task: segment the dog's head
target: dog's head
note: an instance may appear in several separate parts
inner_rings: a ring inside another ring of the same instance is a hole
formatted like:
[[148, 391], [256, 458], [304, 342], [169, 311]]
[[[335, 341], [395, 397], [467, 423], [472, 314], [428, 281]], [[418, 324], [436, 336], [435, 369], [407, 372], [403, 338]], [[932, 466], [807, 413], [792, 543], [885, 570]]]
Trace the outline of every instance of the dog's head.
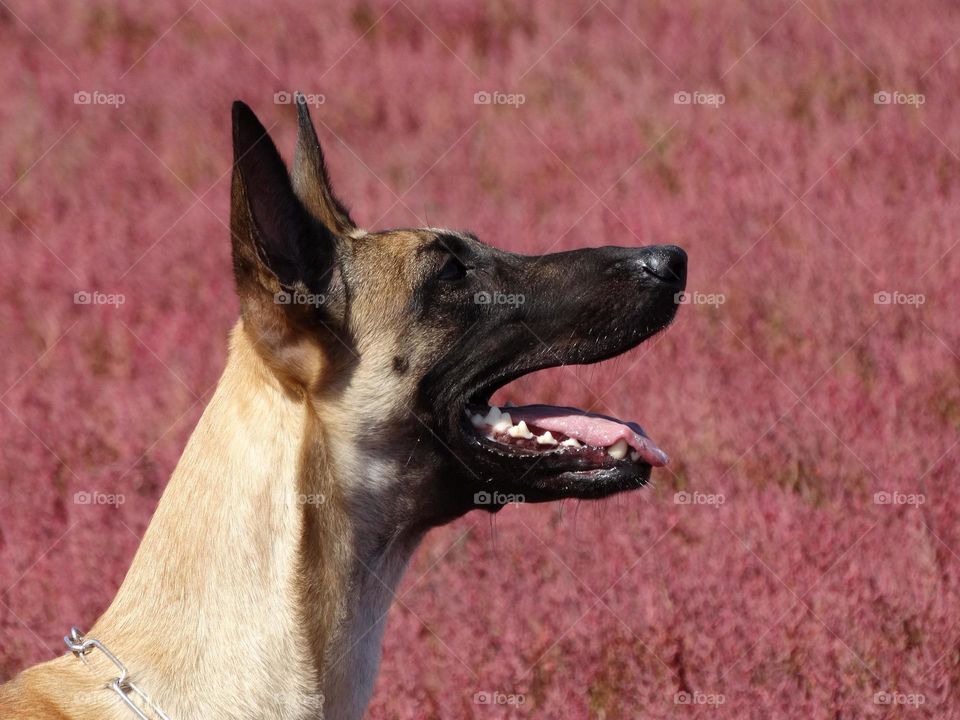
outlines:
[[396, 516], [396, 520], [430, 525], [479, 506], [493, 511], [514, 498], [530, 501], [601, 497], [643, 485], [666, 457], [637, 425], [573, 409], [541, 405], [489, 408], [490, 395], [510, 381], [544, 367], [599, 362], [635, 347], [672, 322], [686, 278], [686, 255], [676, 246], [609, 247], [526, 257], [489, 247], [470, 233], [438, 229], [360, 231], [331, 189], [321, 150], [305, 103], [298, 101], [299, 131], [294, 167], [290, 175], [265, 129], [246, 105], [236, 102], [233, 109], [234, 167], [231, 216], [234, 265], [245, 331], [286, 390], [310, 404], [334, 476], [346, 497], [369, 500], [363, 505]]

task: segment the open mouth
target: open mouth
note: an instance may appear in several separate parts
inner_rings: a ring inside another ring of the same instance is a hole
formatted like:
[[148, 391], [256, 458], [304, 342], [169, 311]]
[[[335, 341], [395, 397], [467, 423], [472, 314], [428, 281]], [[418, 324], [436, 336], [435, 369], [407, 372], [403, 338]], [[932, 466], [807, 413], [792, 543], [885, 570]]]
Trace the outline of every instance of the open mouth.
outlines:
[[549, 456], [558, 460], [565, 460], [581, 471], [597, 470], [630, 464], [641, 466], [660, 467], [666, 465], [668, 457], [646, 434], [638, 424], [574, 408], [543, 405], [508, 406], [501, 408], [495, 406], [469, 405], [465, 413], [475, 436], [487, 450], [509, 456]]
[[[510, 287], [529, 287], [524, 305], [510, 308], [484, 304], [482, 331], [474, 331], [471, 342], [455, 347], [431, 373], [438, 383], [425, 385], [424, 398], [435, 411], [449, 451], [468, 471], [464, 486], [484, 499], [495, 491], [510, 496], [522, 496], [525, 503], [567, 499], [597, 499], [641, 488], [649, 482], [653, 468], [667, 465], [667, 456], [637, 423], [570, 407], [536, 404], [495, 406], [491, 399], [497, 392], [507, 397], [509, 383], [550, 368], [593, 365], [623, 355], [665, 329], [677, 315], [677, 294], [685, 288], [686, 254], [675, 246], [652, 246], [645, 248], [599, 248], [530, 258], [513, 256], [504, 265], [504, 279], [513, 278]], [[440, 392], [445, 382], [450, 390]]]

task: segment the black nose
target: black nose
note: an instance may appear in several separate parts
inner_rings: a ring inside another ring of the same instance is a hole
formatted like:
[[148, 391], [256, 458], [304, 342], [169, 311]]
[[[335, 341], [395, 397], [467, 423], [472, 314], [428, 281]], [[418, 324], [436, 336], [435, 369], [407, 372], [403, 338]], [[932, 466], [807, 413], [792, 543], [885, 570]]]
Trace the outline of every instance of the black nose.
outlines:
[[687, 263], [687, 253], [679, 247], [674, 245], [661, 245], [645, 248], [640, 260], [640, 264], [644, 271], [667, 283], [683, 287], [686, 281]]

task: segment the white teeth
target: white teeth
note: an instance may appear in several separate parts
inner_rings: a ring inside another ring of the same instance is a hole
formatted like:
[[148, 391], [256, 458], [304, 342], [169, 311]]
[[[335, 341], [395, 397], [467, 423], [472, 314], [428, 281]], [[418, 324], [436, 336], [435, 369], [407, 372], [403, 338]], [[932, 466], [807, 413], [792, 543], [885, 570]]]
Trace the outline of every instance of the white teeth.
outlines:
[[495, 406], [491, 406], [489, 409], [484, 421], [487, 425], [493, 426], [499, 421], [501, 417], [501, 413], [500, 409]]
[[620, 439], [614, 445], [607, 448], [607, 453], [616, 460], [622, 459], [626, 456], [628, 447], [627, 443], [624, 439]]
[[[489, 426], [494, 433], [507, 433], [511, 438], [530, 439], [535, 439], [538, 445], [557, 446], [581, 448], [585, 446], [577, 439], [570, 436], [561, 442], [557, 440], [550, 431], [545, 431], [541, 436], [535, 436], [528, 427], [524, 420], [515, 425], [510, 414], [495, 406], [490, 406], [485, 416], [478, 413], [474, 414], [466, 413], [474, 427]], [[616, 460], [622, 460], [629, 455], [631, 461], [636, 462], [642, 458], [640, 452], [630, 447], [625, 439], [619, 439], [616, 443], [606, 448], [607, 455]], [[515, 407], [514, 402], [506, 401], [503, 408], [510, 408]]]
[[507, 432], [511, 437], [518, 438], [530, 439], [534, 437], [526, 425], [525, 421], [521, 421], [520, 423], [508, 429]]

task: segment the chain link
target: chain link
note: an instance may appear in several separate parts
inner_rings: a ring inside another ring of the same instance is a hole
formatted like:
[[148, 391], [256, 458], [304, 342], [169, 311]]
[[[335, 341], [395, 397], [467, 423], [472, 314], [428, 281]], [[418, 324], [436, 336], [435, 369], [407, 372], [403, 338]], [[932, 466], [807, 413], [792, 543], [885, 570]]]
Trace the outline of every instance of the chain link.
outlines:
[[141, 690], [129, 679], [127, 669], [121, 661], [104, 645], [99, 640], [92, 638], [86, 638], [82, 632], [76, 627], [72, 627], [69, 634], [64, 637], [64, 641], [69, 650], [86, 665], [87, 661], [85, 656], [95, 649], [103, 653], [120, 671], [120, 675], [107, 683], [105, 687], [114, 691], [125, 705], [141, 720], [154, 720], [132, 701], [132, 695], [136, 697], [161, 720], [171, 720], [168, 716]]

